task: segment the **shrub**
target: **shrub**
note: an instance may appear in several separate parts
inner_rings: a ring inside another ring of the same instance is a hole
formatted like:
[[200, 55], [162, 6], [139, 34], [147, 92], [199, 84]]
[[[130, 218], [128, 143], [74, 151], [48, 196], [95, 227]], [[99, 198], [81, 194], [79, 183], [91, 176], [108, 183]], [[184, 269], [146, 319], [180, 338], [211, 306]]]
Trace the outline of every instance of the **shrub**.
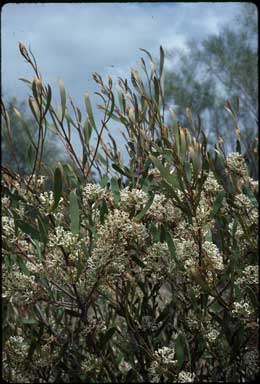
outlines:
[[[40, 132], [32, 175], [25, 178], [7, 168], [3, 169], [2, 186], [3, 268], [3, 377], [10, 382], [201, 382], [245, 381], [256, 378], [259, 362], [258, 347], [258, 266], [257, 262], [258, 206], [258, 183], [249, 177], [246, 161], [240, 152], [239, 136], [237, 142], [237, 152], [226, 155], [221, 140], [211, 152], [207, 148], [207, 139], [202, 129], [194, 132], [190, 113], [191, 129], [180, 127], [172, 110], [166, 111], [163, 88], [164, 49], [160, 48], [160, 62], [157, 70], [149, 52], [145, 51], [150, 60], [150, 70], [142, 57], [141, 64], [146, 80], [133, 68], [131, 72], [132, 87], [121, 78], [113, 91], [112, 78], [106, 84], [97, 72], [92, 76], [100, 88], [99, 94], [104, 104], [98, 107], [105, 113], [99, 130], [94, 120], [89, 97], [85, 97], [86, 119], [71, 99], [69, 107], [63, 82], [59, 82], [61, 103], [57, 110], [53, 108], [51, 87], [44, 84], [34, 58], [20, 42], [20, 52], [33, 69], [36, 76], [33, 81], [24, 80], [32, 90], [29, 103]], [[47, 177], [41, 176], [41, 155], [45, 129], [53, 129], [66, 147], [75, 167], [61, 162], [51, 177], [52, 187], [46, 189]], [[128, 163], [124, 163], [116, 142], [109, 132], [108, 123], [111, 119], [121, 123], [129, 159]], [[71, 130], [78, 133], [82, 149], [82, 159], [78, 156], [71, 144]], [[104, 142], [103, 132], [108, 131], [111, 145]], [[97, 142], [94, 148], [90, 143], [92, 134], [96, 134]], [[9, 131], [8, 115], [3, 105], [3, 114]], [[172, 121], [166, 124], [167, 111]], [[94, 180], [94, 170], [100, 179]], [[69, 112], [71, 107], [74, 117]]]

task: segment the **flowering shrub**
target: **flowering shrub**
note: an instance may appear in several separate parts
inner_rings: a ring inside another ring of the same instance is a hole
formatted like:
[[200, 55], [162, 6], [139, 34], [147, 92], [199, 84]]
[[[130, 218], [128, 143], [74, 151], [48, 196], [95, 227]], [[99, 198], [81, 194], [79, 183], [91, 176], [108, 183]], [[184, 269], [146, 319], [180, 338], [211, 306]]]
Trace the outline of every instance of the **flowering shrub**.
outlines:
[[[87, 116], [84, 125], [81, 112], [71, 103], [76, 118], [69, 115], [65, 89], [60, 81], [61, 104], [56, 113], [51, 102], [51, 88], [44, 86], [35, 61], [28, 53], [24, 45], [20, 44], [21, 53], [34, 69], [37, 78], [27, 82], [33, 91], [29, 102], [40, 132], [32, 175], [22, 178], [8, 169], [3, 170], [2, 188], [3, 292], [3, 377], [10, 382], [203, 382], [247, 381], [256, 378], [259, 363], [258, 344], [258, 268], [257, 259], [258, 209], [258, 183], [249, 177], [245, 160], [239, 151], [226, 155], [221, 146], [215, 148], [215, 156], [207, 150], [207, 141], [204, 132], [192, 132], [177, 125], [172, 110], [173, 123], [165, 124], [162, 75], [164, 50], [160, 50], [160, 75], [152, 64], [150, 74], [143, 58], [141, 64], [147, 76], [146, 86], [137, 70], [132, 69], [131, 78], [136, 93], [121, 78], [117, 87], [119, 106], [115, 102], [111, 77], [106, 85], [97, 73], [93, 77], [101, 89], [104, 117], [99, 132], [93, 117], [90, 101], [86, 95]], [[43, 177], [40, 147], [45, 143], [41, 132], [49, 126], [47, 116], [52, 119], [54, 128], [67, 149], [75, 166], [60, 164], [53, 175]], [[110, 134], [111, 147], [101, 137], [109, 119], [119, 120], [125, 127], [124, 135], [130, 160], [126, 166], [123, 162], [115, 141]], [[84, 158], [79, 158], [70, 144], [71, 125], [79, 133]], [[97, 134], [96, 148], [91, 147], [90, 138], [93, 131]], [[100, 175], [99, 182], [93, 182], [92, 168]], [[3, 112], [8, 130], [8, 117], [3, 105]], [[50, 190], [46, 185], [49, 179], [53, 182]]]

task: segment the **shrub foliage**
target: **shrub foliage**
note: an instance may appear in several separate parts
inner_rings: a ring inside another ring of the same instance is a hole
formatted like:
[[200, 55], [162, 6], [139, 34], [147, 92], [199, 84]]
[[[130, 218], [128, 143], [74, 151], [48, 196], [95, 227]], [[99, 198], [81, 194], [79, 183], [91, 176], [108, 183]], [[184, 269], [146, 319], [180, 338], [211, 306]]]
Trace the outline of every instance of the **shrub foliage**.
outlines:
[[[234, 118], [234, 132], [237, 136], [237, 152], [226, 155], [223, 142], [219, 141], [211, 152], [207, 148], [207, 139], [201, 127], [195, 131], [191, 111], [187, 110], [190, 121], [189, 129], [180, 126], [172, 109], [167, 110], [164, 103], [163, 65], [164, 53], [161, 47], [158, 69], [149, 52], [143, 50], [146, 56], [140, 63], [144, 75], [132, 67], [131, 82], [120, 78], [115, 86], [111, 78], [106, 82], [96, 72], [92, 76], [98, 86], [103, 116], [100, 126], [95, 122], [89, 96], [85, 95], [86, 113], [82, 113], [68, 97], [63, 82], [59, 80], [60, 104], [55, 110], [50, 85], [45, 86], [36, 61], [21, 42], [19, 51], [35, 72], [33, 81], [22, 79], [31, 89], [29, 105], [38, 127], [38, 141], [30, 143], [35, 150], [32, 174], [28, 177], [22, 177], [9, 168], [2, 169], [3, 315], [3, 377], [10, 382], [188, 382], [243, 381], [255, 379], [258, 369], [258, 268], [257, 259], [258, 209], [258, 183], [249, 177], [246, 161], [240, 152], [239, 127], [231, 104], [227, 103], [226, 108]], [[53, 173], [42, 177], [43, 162], [41, 157], [47, 129], [53, 130], [63, 143], [74, 165], [60, 163]], [[124, 161], [108, 125], [111, 120], [121, 125], [129, 160]], [[79, 136], [82, 152], [80, 157], [71, 144], [72, 131]], [[2, 112], [11, 143], [13, 131], [3, 102]], [[107, 144], [103, 138], [106, 131], [109, 139]], [[96, 136], [96, 144], [92, 145], [92, 136]]]

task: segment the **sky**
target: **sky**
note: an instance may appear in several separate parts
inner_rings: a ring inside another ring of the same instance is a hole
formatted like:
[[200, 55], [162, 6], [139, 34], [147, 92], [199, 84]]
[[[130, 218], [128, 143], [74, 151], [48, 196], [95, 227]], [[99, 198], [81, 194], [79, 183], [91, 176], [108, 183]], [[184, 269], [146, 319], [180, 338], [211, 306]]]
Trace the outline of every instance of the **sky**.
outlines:
[[[92, 78], [92, 72], [98, 72], [105, 80], [108, 75], [115, 79], [119, 76], [128, 77], [131, 66], [138, 68], [138, 62], [144, 55], [138, 48], [143, 48], [151, 52], [154, 57], [158, 57], [160, 44], [167, 50], [185, 49], [187, 41], [194, 39], [200, 41], [206, 38], [210, 34], [217, 34], [222, 24], [230, 23], [239, 9], [239, 2], [217, 3], [208, 2], [204, 3], [165, 2], [151, 3], [113, 3], [10, 3], [3, 6], [1, 15], [2, 19], [1, 42], [2, 94], [5, 99], [15, 95], [20, 101], [29, 97], [30, 90], [19, 78], [33, 79], [33, 71], [21, 56], [18, 47], [18, 41], [23, 42], [26, 47], [30, 47], [37, 61], [44, 81], [52, 86], [54, 99], [57, 105], [59, 98], [57, 79], [63, 79], [66, 89], [78, 107], [84, 112], [84, 94], [89, 92], [94, 106], [97, 101], [97, 96], [93, 93], [99, 89]], [[102, 118], [94, 107], [94, 113], [97, 119]], [[74, 137], [74, 142], [77, 147], [77, 141]], [[169, 69], [172, 63], [168, 62]]]

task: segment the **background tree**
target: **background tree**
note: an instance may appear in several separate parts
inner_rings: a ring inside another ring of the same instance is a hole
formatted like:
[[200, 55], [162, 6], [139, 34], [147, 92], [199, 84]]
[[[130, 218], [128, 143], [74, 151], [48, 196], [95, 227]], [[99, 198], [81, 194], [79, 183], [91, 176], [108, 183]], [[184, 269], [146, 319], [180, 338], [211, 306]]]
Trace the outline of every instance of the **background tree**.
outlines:
[[[252, 4], [241, 4], [241, 11], [234, 19], [234, 23], [230, 25], [224, 25], [218, 34], [211, 35], [200, 43], [191, 40], [188, 45], [188, 52], [168, 52], [168, 57], [172, 57], [177, 69], [167, 71], [165, 75], [165, 97], [166, 103], [173, 103], [181, 124], [188, 125], [187, 107], [191, 109], [194, 114], [199, 114], [202, 119], [204, 127], [210, 141], [214, 142], [217, 135], [222, 137], [228, 150], [235, 150], [236, 141], [234, 137], [234, 122], [228, 113], [223, 113], [224, 105], [228, 99], [231, 103], [233, 111], [238, 116], [241, 135], [242, 149], [245, 153], [249, 161], [251, 175], [256, 178], [257, 172], [257, 163], [254, 156], [253, 150], [257, 127], [256, 123], [258, 107], [258, 79], [257, 70], [258, 58], [257, 35], [257, 8]], [[239, 96], [240, 103], [237, 102]]]
[[[25, 101], [20, 102], [13, 96], [6, 104], [6, 109], [8, 113], [10, 121], [10, 125], [12, 133], [11, 142], [5, 124], [1, 124], [3, 128], [2, 133], [2, 141], [1, 145], [2, 153], [1, 158], [3, 166], [8, 166], [14, 171], [22, 175], [30, 174], [32, 169], [35, 152], [33, 148], [30, 144], [32, 139], [35, 143], [37, 141], [38, 129], [35, 120], [31, 117], [27, 111]], [[53, 168], [58, 160], [65, 160], [65, 154], [58, 142], [54, 134], [48, 130], [44, 147], [42, 160], [44, 165]], [[17, 114], [20, 114], [23, 118], [19, 118]]]

